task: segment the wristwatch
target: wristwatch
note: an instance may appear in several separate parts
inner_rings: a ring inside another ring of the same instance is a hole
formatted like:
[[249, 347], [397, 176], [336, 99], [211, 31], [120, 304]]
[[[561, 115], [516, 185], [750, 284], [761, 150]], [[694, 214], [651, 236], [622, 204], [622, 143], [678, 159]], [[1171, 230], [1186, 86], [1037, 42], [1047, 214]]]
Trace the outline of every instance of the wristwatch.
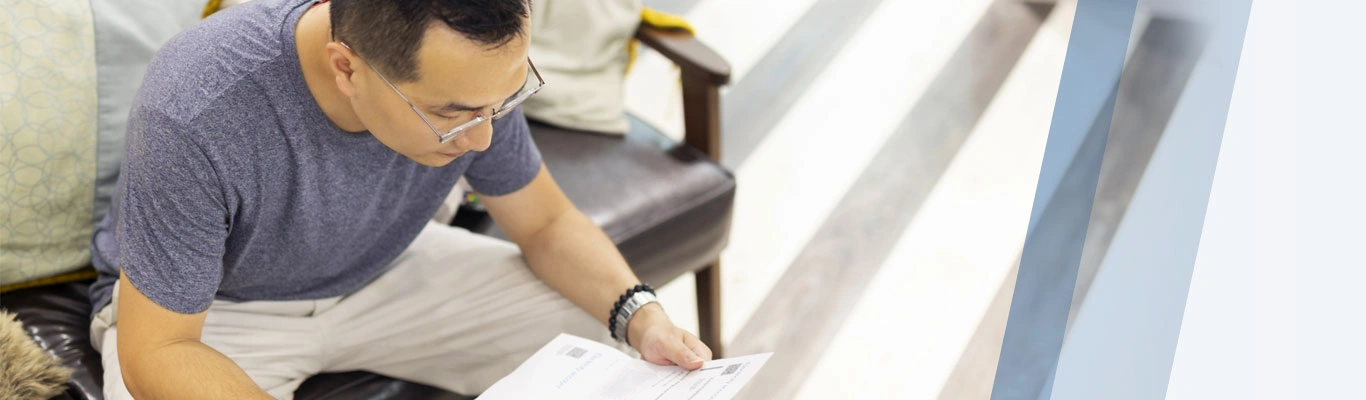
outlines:
[[658, 300], [654, 293], [646, 291], [638, 291], [633, 294], [622, 304], [620, 312], [616, 313], [615, 330], [614, 335], [621, 343], [629, 345], [629, 341], [627, 337], [628, 330], [627, 328], [628, 324], [635, 312], [645, 305], [652, 303], [658, 303]]

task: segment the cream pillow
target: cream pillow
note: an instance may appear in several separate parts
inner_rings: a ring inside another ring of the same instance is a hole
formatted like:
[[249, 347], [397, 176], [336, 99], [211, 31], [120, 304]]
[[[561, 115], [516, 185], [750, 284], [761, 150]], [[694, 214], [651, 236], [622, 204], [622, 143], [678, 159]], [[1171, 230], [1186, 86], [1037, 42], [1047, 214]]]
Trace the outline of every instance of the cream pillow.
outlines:
[[523, 111], [529, 118], [568, 128], [624, 135], [628, 129], [625, 113], [623, 87], [629, 57], [627, 45], [640, 23], [642, 7], [640, 0], [532, 0], [530, 57], [548, 84], [523, 104]]

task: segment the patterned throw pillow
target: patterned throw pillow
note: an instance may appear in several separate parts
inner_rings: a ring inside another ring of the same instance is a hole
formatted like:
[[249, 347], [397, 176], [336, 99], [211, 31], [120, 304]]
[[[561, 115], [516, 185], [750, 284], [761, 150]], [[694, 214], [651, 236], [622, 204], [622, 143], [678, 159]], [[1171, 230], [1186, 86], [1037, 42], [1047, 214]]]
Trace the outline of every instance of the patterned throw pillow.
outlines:
[[15, 0], [0, 10], [0, 128], [5, 136], [0, 141], [0, 284], [10, 284], [70, 271], [84, 266], [88, 261], [94, 196], [97, 94], [93, 14], [88, 1]]
[[88, 266], [90, 239], [95, 224], [106, 214], [124, 154], [124, 137], [130, 104], [153, 52], [174, 35], [198, 21], [204, 6], [203, 0], [9, 0], [0, 5], [0, 243], [0, 292], [37, 283], [56, 283], [52, 278], [89, 276], [63, 274]]

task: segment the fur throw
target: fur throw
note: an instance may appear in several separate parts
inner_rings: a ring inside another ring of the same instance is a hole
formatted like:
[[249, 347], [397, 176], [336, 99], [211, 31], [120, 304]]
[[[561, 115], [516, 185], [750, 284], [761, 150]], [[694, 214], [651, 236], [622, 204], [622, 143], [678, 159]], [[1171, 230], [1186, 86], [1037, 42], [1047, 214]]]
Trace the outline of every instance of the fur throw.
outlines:
[[13, 314], [0, 310], [0, 400], [17, 400], [46, 399], [58, 395], [65, 389], [72, 372], [69, 368], [63, 367], [58, 360], [51, 356], [37, 345], [24, 330]]

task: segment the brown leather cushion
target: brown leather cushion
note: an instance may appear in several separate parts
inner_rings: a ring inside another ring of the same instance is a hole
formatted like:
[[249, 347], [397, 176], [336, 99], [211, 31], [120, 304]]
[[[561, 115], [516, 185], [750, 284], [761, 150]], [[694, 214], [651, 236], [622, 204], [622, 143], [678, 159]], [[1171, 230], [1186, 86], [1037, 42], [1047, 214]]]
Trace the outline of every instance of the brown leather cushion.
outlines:
[[[548, 168], [562, 189], [577, 207], [601, 227], [615, 243], [641, 279], [657, 286], [704, 267], [717, 259], [728, 239], [735, 188], [733, 175], [693, 148], [678, 145], [653, 128], [631, 117], [631, 129], [625, 137], [604, 135], [564, 129], [536, 122], [531, 122], [533, 136]], [[493, 236], [506, 237], [496, 226], [487, 226], [482, 231]]]
[[[574, 203], [607, 232], [645, 282], [661, 284], [715, 261], [727, 241], [735, 186], [732, 175], [691, 148], [677, 146], [650, 127], [632, 119], [632, 131], [625, 138], [566, 130], [533, 122], [534, 137], [552, 174]], [[100, 400], [103, 371], [100, 357], [89, 344], [90, 303], [88, 299], [89, 280], [8, 292], [0, 296], [0, 305], [14, 313], [39, 344], [75, 370], [70, 389], [59, 398]], [[296, 394], [296, 399], [405, 399], [409, 398], [468, 399], [436, 388], [362, 372], [322, 374], [305, 381]], [[484, 229], [485, 233], [502, 236], [494, 226]]]
[[295, 400], [327, 400], [336, 399], [359, 400], [405, 399], [456, 400], [469, 400], [475, 397], [456, 394], [435, 387], [404, 381], [366, 372], [352, 372], [321, 374], [313, 377], [304, 382], [296, 392]]

